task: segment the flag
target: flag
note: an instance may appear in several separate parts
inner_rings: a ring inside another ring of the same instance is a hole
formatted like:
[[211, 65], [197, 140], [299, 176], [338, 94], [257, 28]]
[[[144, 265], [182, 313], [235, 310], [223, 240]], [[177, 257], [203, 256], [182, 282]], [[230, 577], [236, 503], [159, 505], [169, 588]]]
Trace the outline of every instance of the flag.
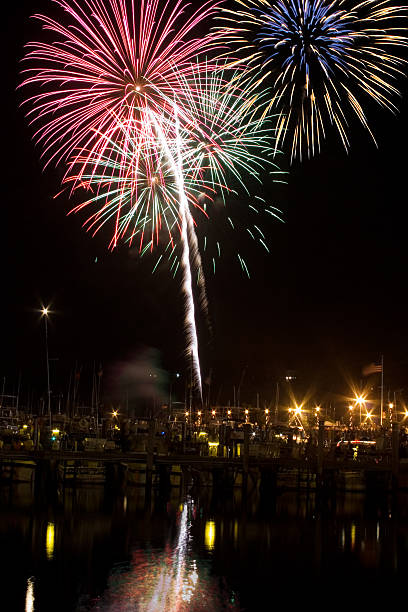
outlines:
[[380, 364], [370, 363], [362, 368], [362, 372], [363, 376], [369, 376], [376, 373], [381, 373], [382, 371], [382, 365]]

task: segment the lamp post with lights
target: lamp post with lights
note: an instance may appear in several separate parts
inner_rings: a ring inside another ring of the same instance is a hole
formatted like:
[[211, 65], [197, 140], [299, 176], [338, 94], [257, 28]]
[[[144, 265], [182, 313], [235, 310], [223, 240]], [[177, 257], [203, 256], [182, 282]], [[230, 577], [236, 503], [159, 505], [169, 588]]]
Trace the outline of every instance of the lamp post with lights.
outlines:
[[392, 423], [393, 421], [393, 414], [394, 404], [393, 402], [389, 402], [388, 406], [389, 410], [389, 422]]
[[353, 423], [353, 405], [350, 404], [349, 407], [349, 426], [351, 430]]
[[45, 327], [45, 335], [46, 357], [47, 381], [47, 394], [48, 400], [47, 404], [48, 408], [49, 423], [50, 431], [52, 426], [51, 405], [50, 379], [49, 364], [48, 339], [48, 324], [49, 310], [47, 307], [43, 307], [41, 311], [44, 319]]

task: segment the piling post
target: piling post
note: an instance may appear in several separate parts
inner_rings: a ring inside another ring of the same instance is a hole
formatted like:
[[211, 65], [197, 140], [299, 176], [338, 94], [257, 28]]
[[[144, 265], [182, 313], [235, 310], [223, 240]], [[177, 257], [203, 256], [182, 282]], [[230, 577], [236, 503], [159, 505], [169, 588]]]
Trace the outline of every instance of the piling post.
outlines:
[[36, 416], [33, 417], [34, 423], [33, 438], [33, 442], [34, 450], [39, 450], [39, 436], [38, 417]]
[[186, 451], [186, 424], [184, 421], [182, 424], [182, 454], [184, 455]]
[[317, 450], [317, 482], [318, 486], [321, 486], [323, 482], [323, 465], [324, 443], [324, 419], [319, 419], [318, 431]]
[[219, 438], [218, 454], [219, 458], [224, 456], [224, 452], [226, 436], [226, 426], [224, 425], [220, 425], [218, 434]]
[[247, 423], [243, 425], [244, 431], [243, 455], [243, 477], [242, 481], [244, 490], [246, 489], [248, 480], [249, 464], [249, 446], [250, 428], [250, 424]]
[[154, 457], [153, 456], [154, 446], [155, 426], [155, 422], [153, 419], [149, 421], [148, 435], [147, 446], [146, 469], [146, 488], [150, 489], [152, 485], [153, 461]]
[[397, 422], [393, 422], [392, 425], [392, 485], [393, 489], [398, 488], [399, 461], [399, 425]]

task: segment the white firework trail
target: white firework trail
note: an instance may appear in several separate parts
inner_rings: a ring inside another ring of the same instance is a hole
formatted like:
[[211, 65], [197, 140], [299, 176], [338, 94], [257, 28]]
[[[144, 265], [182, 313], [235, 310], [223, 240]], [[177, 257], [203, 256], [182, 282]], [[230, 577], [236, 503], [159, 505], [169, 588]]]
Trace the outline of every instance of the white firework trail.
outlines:
[[191, 249], [195, 267], [198, 271], [198, 276], [199, 298], [201, 311], [204, 314], [209, 332], [212, 334], [212, 328], [208, 308], [208, 300], [207, 296], [205, 278], [197, 236], [195, 230], [194, 222], [189, 205], [187, 208], [187, 220], [189, 239], [191, 243]]
[[[162, 128], [155, 115], [151, 112], [151, 119], [156, 127], [160, 142], [167, 157], [173, 169], [176, 182], [178, 187], [179, 197], [179, 208], [181, 224], [181, 242], [182, 246], [181, 265], [183, 276], [182, 285], [182, 289], [185, 296], [185, 325], [187, 337], [187, 353], [192, 357], [192, 364], [196, 386], [200, 393], [200, 397], [202, 397], [202, 386], [201, 373], [198, 350], [198, 342], [195, 318], [195, 311], [192, 278], [190, 260], [190, 249], [188, 231], [188, 216], [191, 214], [189, 210], [188, 199], [185, 193], [180, 140], [180, 134], [178, 114], [176, 105], [174, 105], [174, 111], [176, 135], [177, 163], [172, 154], [168, 143]], [[193, 234], [195, 235], [193, 222], [191, 220], [191, 226]]]

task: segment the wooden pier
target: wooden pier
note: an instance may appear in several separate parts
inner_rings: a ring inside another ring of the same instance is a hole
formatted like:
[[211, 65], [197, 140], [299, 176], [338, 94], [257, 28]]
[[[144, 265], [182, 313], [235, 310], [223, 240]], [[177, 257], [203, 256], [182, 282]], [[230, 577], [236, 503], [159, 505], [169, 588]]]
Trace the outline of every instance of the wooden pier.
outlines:
[[[154, 453], [151, 447], [145, 452], [92, 451], [60, 451], [42, 450], [20, 451], [0, 450], [0, 470], [12, 478], [12, 470], [5, 471], [6, 466], [29, 464], [34, 466], [36, 471], [47, 472], [54, 471], [59, 472], [65, 485], [79, 485], [82, 481], [88, 483], [104, 483], [104, 478], [99, 478], [98, 474], [110, 474], [117, 478], [125, 466], [141, 476], [133, 482], [150, 487], [154, 485], [181, 486], [186, 479], [195, 484], [222, 487], [257, 487], [274, 489], [279, 487], [298, 488], [347, 488], [347, 482], [361, 480], [361, 487], [380, 486], [387, 489], [408, 488], [408, 461], [401, 460], [395, 453], [363, 456], [357, 460], [327, 457], [318, 453], [312, 457], [274, 457], [249, 455], [249, 447], [241, 457], [207, 456], [188, 454], [163, 455]], [[171, 477], [178, 473], [182, 477], [174, 484]], [[89, 477], [87, 481], [82, 478], [87, 471]]]

